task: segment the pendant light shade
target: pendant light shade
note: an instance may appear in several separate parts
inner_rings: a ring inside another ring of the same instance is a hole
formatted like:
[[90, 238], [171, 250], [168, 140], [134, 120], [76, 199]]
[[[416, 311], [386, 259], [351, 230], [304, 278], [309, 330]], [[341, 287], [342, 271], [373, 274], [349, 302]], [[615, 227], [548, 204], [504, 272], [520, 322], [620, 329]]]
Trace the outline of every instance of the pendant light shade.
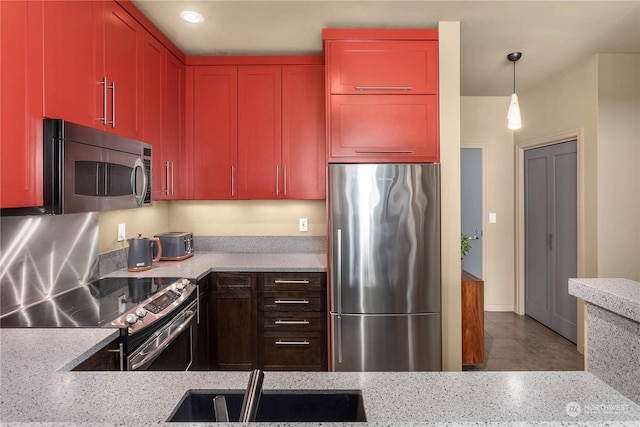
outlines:
[[508, 128], [512, 130], [516, 130], [520, 129], [522, 125], [521, 121], [521, 117], [519, 104], [518, 99], [515, 88], [515, 65], [517, 61], [521, 58], [522, 54], [521, 52], [513, 52], [507, 55], [507, 59], [513, 63], [513, 92], [510, 103], [507, 116], [508, 122]]
[[508, 128], [512, 130], [517, 130], [521, 128], [521, 120], [520, 109], [518, 101], [518, 97], [516, 93], [512, 93], [511, 100], [509, 107], [507, 116], [508, 122]]

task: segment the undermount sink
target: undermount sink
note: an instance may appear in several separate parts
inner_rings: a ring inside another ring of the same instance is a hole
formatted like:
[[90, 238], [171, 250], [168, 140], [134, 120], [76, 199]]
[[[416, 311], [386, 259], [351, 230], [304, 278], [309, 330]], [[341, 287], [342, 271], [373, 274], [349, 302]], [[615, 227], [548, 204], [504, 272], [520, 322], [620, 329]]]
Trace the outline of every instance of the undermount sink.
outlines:
[[[259, 401], [255, 422], [362, 422], [366, 421], [361, 392], [357, 390], [264, 390]], [[235, 422], [239, 420], [245, 390], [188, 390], [167, 420], [169, 422], [215, 422], [213, 398], [219, 395], [225, 396], [230, 421]]]

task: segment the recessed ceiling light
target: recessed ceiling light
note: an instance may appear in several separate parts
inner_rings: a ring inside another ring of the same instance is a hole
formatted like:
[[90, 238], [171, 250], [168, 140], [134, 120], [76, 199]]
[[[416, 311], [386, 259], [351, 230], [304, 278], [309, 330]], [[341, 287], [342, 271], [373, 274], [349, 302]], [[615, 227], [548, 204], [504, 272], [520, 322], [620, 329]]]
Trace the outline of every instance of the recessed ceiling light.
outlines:
[[184, 21], [195, 24], [200, 23], [204, 21], [204, 17], [200, 14], [197, 12], [188, 10], [180, 13], [180, 16]]

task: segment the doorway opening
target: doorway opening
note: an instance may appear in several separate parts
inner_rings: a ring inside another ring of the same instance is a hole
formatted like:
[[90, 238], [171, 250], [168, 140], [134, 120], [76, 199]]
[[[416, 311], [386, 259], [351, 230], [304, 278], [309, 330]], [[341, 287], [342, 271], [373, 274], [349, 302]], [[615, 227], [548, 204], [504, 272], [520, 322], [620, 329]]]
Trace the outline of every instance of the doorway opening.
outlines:
[[483, 152], [482, 148], [461, 148], [461, 232], [468, 236], [471, 249], [463, 259], [463, 269], [466, 271], [479, 278], [483, 278], [483, 246], [482, 242], [483, 232]]

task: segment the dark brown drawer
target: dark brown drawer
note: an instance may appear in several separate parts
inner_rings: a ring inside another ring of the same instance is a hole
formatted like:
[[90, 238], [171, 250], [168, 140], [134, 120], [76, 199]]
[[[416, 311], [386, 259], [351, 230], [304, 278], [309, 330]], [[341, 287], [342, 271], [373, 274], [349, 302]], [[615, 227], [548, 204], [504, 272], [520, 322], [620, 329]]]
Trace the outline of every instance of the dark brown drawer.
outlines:
[[321, 334], [317, 333], [301, 334], [287, 333], [283, 334], [271, 333], [265, 333], [264, 342], [264, 361], [265, 369], [274, 370], [321, 370], [323, 363], [323, 352], [322, 348], [323, 344]]
[[323, 295], [319, 292], [282, 292], [278, 293], [266, 293], [262, 295], [261, 302], [261, 310], [266, 311], [298, 312], [303, 311], [314, 311], [318, 312], [322, 310], [323, 304]]
[[259, 290], [264, 291], [285, 291], [289, 290], [298, 291], [316, 291], [323, 290], [326, 286], [326, 273], [261, 273], [258, 278], [259, 284]]
[[309, 331], [321, 331], [326, 314], [318, 312], [265, 312], [263, 320], [263, 327], [265, 332], [286, 331], [298, 331], [302, 332]]

